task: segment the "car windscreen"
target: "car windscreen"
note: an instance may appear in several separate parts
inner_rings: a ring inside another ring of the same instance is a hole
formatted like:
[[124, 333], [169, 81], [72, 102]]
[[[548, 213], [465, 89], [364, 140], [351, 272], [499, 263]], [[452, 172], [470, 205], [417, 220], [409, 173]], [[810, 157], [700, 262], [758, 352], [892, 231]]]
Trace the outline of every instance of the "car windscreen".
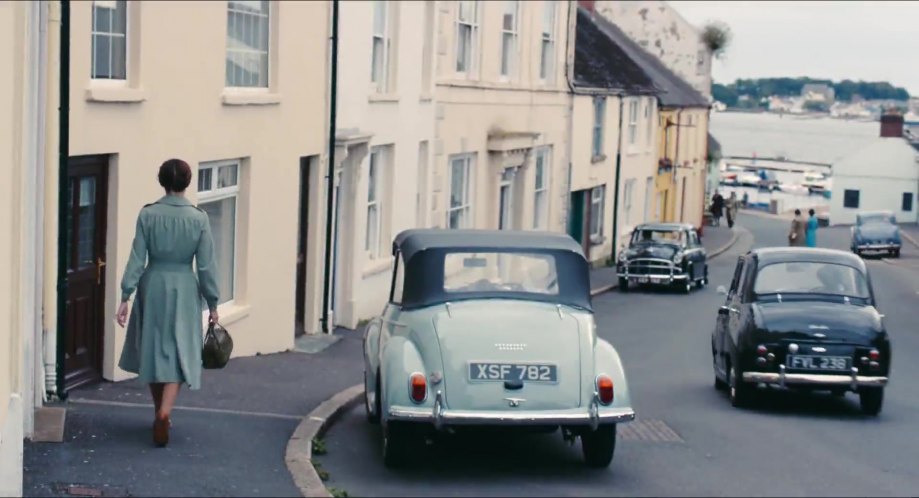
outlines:
[[866, 278], [860, 271], [852, 267], [838, 264], [819, 262], [783, 262], [770, 264], [759, 269], [754, 284], [754, 293], [758, 295], [787, 293], [824, 294], [854, 297], [865, 299], [869, 299], [869, 292]]
[[684, 235], [682, 231], [678, 230], [664, 230], [642, 229], [634, 232], [632, 239], [632, 244], [651, 243], [665, 243], [682, 245], [684, 240]]
[[445, 293], [498, 293], [502, 292], [517, 293], [531, 293], [543, 295], [558, 295], [559, 291], [555, 257], [549, 254], [507, 252], [452, 252], [445, 255], [443, 284]]

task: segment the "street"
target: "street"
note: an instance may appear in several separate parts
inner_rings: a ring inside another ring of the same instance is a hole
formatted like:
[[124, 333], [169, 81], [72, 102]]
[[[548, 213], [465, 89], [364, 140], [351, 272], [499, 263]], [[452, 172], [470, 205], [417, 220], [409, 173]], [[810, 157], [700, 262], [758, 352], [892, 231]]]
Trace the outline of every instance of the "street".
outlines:
[[[740, 240], [728, 251], [710, 262], [710, 286], [687, 296], [662, 291], [612, 292], [593, 298], [600, 334], [617, 348], [624, 364], [637, 417], [633, 423], [620, 425], [615, 459], [609, 469], [593, 470], [583, 464], [578, 443], [569, 447], [559, 434], [518, 436], [485, 433], [462, 439], [448, 438], [429, 448], [404, 469], [388, 470], [382, 464], [380, 428], [367, 424], [361, 403], [352, 409], [324, 435], [327, 454], [313, 458], [331, 475], [325, 485], [357, 496], [579, 496], [639, 495], [776, 496], [828, 495], [843, 496], [914, 495], [919, 486], [915, 457], [919, 441], [919, 386], [910, 381], [919, 377], [919, 366], [910, 359], [919, 354], [915, 307], [919, 304], [919, 250], [907, 243], [901, 260], [869, 259], [873, 287], [892, 342], [892, 372], [883, 410], [876, 419], [860, 414], [857, 396], [849, 392], [844, 398], [774, 392], [764, 393], [751, 409], [732, 408], [725, 393], [714, 390], [710, 344], [717, 308], [723, 299], [715, 289], [729, 282], [737, 256], [752, 247], [786, 245], [787, 221], [758, 216], [740, 215]], [[818, 231], [818, 246], [848, 249], [849, 228], [829, 228]]]

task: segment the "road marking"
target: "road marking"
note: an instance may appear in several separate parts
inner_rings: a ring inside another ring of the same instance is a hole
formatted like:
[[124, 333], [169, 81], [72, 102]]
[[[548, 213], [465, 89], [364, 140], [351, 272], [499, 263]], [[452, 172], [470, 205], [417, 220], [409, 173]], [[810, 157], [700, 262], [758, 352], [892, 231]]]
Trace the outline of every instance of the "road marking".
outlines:
[[[194, 412], [215, 413], [237, 415], [271, 418], [289, 420], [301, 420], [303, 416], [263, 412], [258, 412], [213, 408], [178, 406], [174, 406], [174, 410]], [[113, 401], [97, 400], [77, 398], [70, 398], [67, 402], [77, 404], [124, 407], [131, 408], [153, 408], [153, 404], [137, 403]]]
[[618, 437], [625, 441], [658, 442], [663, 442], [684, 443], [685, 441], [671, 428], [662, 420], [649, 419], [637, 420], [626, 424], [619, 425]]

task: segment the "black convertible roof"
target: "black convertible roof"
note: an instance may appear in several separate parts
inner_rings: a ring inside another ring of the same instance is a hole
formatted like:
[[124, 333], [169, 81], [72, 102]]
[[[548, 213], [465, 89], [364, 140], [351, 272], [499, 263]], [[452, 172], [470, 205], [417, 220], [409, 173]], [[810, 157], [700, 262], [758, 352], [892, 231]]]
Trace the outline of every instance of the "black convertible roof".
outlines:
[[866, 273], [867, 268], [862, 258], [850, 252], [832, 249], [799, 247], [772, 247], [755, 249], [750, 252], [758, 261], [762, 265], [787, 262], [811, 262], [840, 264], [852, 267]]
[[393, 244], [393, 250], [399, 250], [407, 262], [417, 253], [429, 249], [449, 249], [458, 251], [477, 250], [538, 249], [544, 251], [567, 251], [583, 255], [583, 250], [576, 241], [566, 234], [543, 231], [519, 231], [472, 229], [410, 229], [397, 234]]

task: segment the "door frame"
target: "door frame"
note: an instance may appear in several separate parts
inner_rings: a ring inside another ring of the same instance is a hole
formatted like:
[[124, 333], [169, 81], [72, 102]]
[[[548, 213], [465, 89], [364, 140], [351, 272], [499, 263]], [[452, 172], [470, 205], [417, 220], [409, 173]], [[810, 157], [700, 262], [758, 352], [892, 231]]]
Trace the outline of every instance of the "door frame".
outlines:
[[297, 261], [295, 291], [295, 327], [294, 336], [297, 337], [306, 333], [306, 318], [308, 314], [307, 295], [307, 288], [309, 284], [309, 237], [312, 233], [310, 225], [310, 194], [313, 156], [304, 156], [299, 159], [299, 171], [300, 175], [297, 244]]

